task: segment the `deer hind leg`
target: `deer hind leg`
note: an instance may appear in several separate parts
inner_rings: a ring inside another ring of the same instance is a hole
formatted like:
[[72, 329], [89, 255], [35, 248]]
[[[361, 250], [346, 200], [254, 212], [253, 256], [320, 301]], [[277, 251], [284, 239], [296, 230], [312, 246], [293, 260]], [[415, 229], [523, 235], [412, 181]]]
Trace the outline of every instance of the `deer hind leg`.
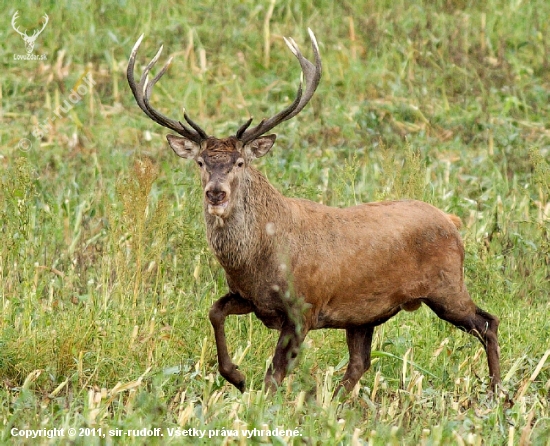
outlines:
[[213, 326], [217, 350], [218, 362], [220, 374], [243, 393], [245, 388], [245, 378], [243, 374], [237, 370], [238, 368], [232, 361], [229, 355], [226, 340], [224, 327], [225, 319], [228, 315], [236, 315], [247, 314], [255, 310], [253, 306], [250, 302], [243, 299], [239, 294], [233, 293], [228, 293], [213, 304], [210, 310], [209, 315], [210, 321]]
[[361, 326], [346, 329], [346, 337], [349, 353], [349, 362], [344, 376], [342, 380], [335, 390], [332, 398], [335, 398], [343, 389], [347, 393], [353, 389], [363, 374], [370, 368], [371, 360], [371, 348], [374, 326]]
[[426, 299], [426, 304], [442, 319], [451, 323], [460, 329], [473, 335], [481, 341], [485, 348], [488, 364], [491, 386], [494, 391], [501, 380], [500, 375], [499, 348], [497, 330], [498, 332], [499, 318], [484, 311], [475, 305], [466, 290], [465, 290], [457, 295], [451, 295], [444, 299], [431, 298]]
[[266, 390], [273, 391], [280, 385], [288, 372], [293, 362], [298, 355], [300, 347], [307, 333], [308, 329], [303, 326], [301, 329], [294, 324], [287, 321], [282, 327], [279, 339], [275, 351], [272, 363], [268, 369], [264, 381]]
[[500, 372], [500, 350], [498, 342], [498, 331], [499, 319], [495, 316], [483, 310], [476, 306], [476, 329], [474, 333], [476, 337], [478, 337], [485, 347], [488, 361], [489, 371], [492, 390], [496, 391], [501, 381]]

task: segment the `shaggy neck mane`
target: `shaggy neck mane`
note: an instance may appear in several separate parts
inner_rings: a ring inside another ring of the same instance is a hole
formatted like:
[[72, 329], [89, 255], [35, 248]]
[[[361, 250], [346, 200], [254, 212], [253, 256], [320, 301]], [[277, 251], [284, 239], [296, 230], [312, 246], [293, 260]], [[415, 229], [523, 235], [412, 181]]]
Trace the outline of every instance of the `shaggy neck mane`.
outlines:
[[268, 181], [259, 171], [252, 167], [248, 167], [246, 172], [236, 190], [232, 192], [233, 208], [231, 214], [221, 223], [218, 217], [210, 215], [205, 208], [205, 215], [208, 243], [225, 270], [240, 270], [257, 261], [258, 256], [267, 257], [271, 248], [274, 244], [273, 235], [268, 235], [267, 224], [273, 222], [285, 222], [288, 218], [288, 210], [283, 196]]

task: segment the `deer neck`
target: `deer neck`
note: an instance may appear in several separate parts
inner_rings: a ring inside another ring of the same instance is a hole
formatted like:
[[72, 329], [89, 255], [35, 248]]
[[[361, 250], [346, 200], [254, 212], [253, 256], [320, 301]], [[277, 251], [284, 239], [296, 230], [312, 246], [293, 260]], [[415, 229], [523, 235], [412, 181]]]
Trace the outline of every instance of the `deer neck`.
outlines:
[[276, 242], [273, 229], [274, 223], [281, 227], [288, 218], [289, 210], [283, 195], [275, 189], [261, 173], [250, 166], [242, 178], [238, 188], [234, 193], [234, 207], [230, 215], [221, 222], [219, 217], [210, 215], [205, 209], [205, 216], [207, 231], [207, 237], [210, 247], [225, 270], [230, 271], [241, 272], [263, 261], [274, 253]]

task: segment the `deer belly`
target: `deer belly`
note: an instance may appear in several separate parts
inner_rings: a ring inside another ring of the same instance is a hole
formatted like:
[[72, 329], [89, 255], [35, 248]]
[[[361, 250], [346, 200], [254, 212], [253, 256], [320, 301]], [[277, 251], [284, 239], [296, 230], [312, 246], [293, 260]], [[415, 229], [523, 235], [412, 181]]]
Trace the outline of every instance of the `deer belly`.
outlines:
[[401, 310], [401, 306], [397, 306], [390, 308], [379, 308], [375, 311], [355, 305], [352, 307], [343, 307], [323, 309], [318, 313], [315, 325], [311, 328], [348, 328], [351, 326], [360, 326], [365, 325], [376, 326], [382, 324], [395, 315]]

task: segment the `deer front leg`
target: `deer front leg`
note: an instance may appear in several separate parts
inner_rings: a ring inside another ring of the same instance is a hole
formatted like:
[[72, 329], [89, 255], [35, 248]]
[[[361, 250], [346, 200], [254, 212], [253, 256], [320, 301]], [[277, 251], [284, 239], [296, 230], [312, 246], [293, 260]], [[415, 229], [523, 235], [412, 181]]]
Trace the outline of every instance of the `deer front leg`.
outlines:
[[209, 318], [214, 330], [220, 374], [229, 382], [242, 392], [245, 390], [245, 378], [243, 374], [237, 370], [237, 366], [232, 361], [229, 355], [226, 340], [224, 327], [225, 319], [228, 315], [236, 315], [247, 314], [255, 310], [253, 306], [249, 301], [242, 298], [239, 294], [229, 292], [213, 304], [209, 312]]
[[281, 384], [291, 366], [293, 361], [297, 357], [301, 345], [307, 333], [307, 328], [299, 328], [293, 323], [286, 322], [282, 327], [279, 339], [276, 348], [273, 360], [267, 372], [264, 380], [266, 390], [273, 391]]

